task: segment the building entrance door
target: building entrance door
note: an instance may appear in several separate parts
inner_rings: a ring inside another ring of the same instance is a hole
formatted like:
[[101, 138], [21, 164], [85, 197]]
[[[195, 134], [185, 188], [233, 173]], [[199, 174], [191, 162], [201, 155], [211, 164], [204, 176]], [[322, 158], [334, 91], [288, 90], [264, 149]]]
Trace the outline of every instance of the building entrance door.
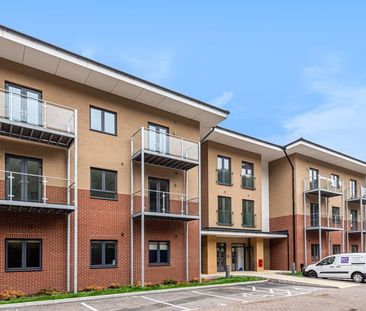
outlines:
[[244, 244], [232, 244], [232, 268], [231, 266], [232, 271], [244, 271]]
[[217, 243], [217, 270], [218, 272], [222, 272], [225, 271], [226, 257], [226, 244], [224, 243]]

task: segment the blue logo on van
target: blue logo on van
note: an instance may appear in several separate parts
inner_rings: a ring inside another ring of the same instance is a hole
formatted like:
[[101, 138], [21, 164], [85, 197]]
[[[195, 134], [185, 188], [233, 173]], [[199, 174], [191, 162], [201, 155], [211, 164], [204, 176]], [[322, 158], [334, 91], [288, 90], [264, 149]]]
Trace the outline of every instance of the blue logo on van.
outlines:
[[349, 257], [341, 257], [341, 263], [349, 263]]

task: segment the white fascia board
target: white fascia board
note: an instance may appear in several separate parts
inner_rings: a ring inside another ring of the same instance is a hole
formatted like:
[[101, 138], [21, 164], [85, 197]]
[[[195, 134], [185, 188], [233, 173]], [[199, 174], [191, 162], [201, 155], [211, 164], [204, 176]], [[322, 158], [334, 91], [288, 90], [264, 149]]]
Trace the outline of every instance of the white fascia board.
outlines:
[[252, 232], [240, 232], [220, 231], [212, 231], [202, 230], [201, 233], [202, 236], [210, 236], [231, 237], [238, 237], [267, 238], [287, 238], [286, 234], [266, 233], [258, 232], [260, 233], [255, 232], [251, 233]]
[[215, 132], [240, 140], [254, 144], [271, 150], [278, 151], [282, 153], [283, 152], [281, 148], [264, 142], [260, 141], [247, 137], [245, 137], [241, 135], [233, 133], [232, 132], [217, 128], [215, 128], [214, 131]]
[[287, 150], [291, 152], [291, 149], [295, 148], [302, 145], [309, 148], [320, 152], [329, 155], [333, 156], [340, 159], [354, 164], [362, 166], [364, 168], [366, 168], [366, 164], [356, 160], [331, 151], [320, 147], [321, 146], [316, 146], [307, 142], [302, 141], [298, 141], [286, 147], [286, 151]]
[[19, 34], [12, 33], [11, 31], [5, 30], [0, 27], [1, 33], [0, 32], [1, 37], [24, 46], [37, 50], [61, 59], [89, 69], [105, 75], [125, 82], [144, 89], [154, 92], [163, 96], [185, 104], [216, 115], [223, 119], [227, 117], [228, 113], [216, 109], [199, 103], [170, 92], [159, 88], [122, 74], [112, 69], [107, 68], [77, 57], [76, 55], [72, 55], [58, 49], [32, 40]]

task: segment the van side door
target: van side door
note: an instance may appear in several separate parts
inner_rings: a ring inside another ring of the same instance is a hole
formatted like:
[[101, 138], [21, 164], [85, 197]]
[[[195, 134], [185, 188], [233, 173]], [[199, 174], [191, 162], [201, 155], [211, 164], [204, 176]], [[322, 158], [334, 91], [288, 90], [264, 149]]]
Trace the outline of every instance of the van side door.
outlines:
[[338, 255], [334, 264], [335, 264], [335, 270], [334, 277], [339, 278], [349, 278], [351, 277], [352, 269], [351, 260], [351, 256], [349, 255], [344, 255], [340, 254], [342, 255]]
[[335, 278], [335, 264], [334, 266], [336, 256], [330, 256], [328, 257], [327, 257], [321, 261], [316, 265], [317, 269], [318, 275], [320, 278]]

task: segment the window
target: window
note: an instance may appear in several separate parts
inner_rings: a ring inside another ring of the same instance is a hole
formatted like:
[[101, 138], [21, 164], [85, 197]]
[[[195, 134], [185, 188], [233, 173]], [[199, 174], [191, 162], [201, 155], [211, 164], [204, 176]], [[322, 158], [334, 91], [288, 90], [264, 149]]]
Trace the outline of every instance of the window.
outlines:
[[350, 219], [351, 221], [351, 231], [357, 231], [358, 229], [358, 211], [353, 209], [351, 209]]
[[[149, 123], [148, 126], [148, 142], [149, 150], [156, 152], [165, 154], [169, 154], [169, 128], [159, 125], [151, 123]], [[175, 148], [172, 151], [173, 155], [177, 155], [178, 150]], [[175, 140], [171, 142], [175, 142]], [[181, 149], [179, 149], [180, 153]]]
[[311, 244], [311, 258], [314, 262], [315, 261], [319, 260], [319, 244]]
[[43, 125], [42, 114], [42, 92], [34, 90], [21, 86], [10, 83], [6, 83], [5, 87], [6, 89], [6, 94], [5, 113], [7, 118], [13, 120], [41, 126]]
[[333, 247], [333, 255], [340, 254], [341, 252], [341, 246], [338, 244], [334, 244]]
[[117, 199], [117, 172], [113, 171], [106, 170], [94, 168], [91, 168], [91, 187], [90, 192], [92, 197], [96, 198], [113, 199]]
[[117, 129], [116, 122], [116, 114], [115, 112], [111, 112], [106, 110], [94, 107], [90, 107], [90, 129], [93, 130], [109, 134], [117, 135], [116, 127]]
[[225, 225], [232, 225], [232, 221], [231, 202], [231, 198], [227, 197], [219, 196], [218, 199], [218, 224]]
[[254, 179], [255, 181], [254, 172], [254, 165], [253, 163], [245, 162], [243, 160], [242, 165], [241, 175], [242, 177], [242, 187], [246, 189], [253, 190], [255, 189]]
[[319, 171], [317, 169], [311, 168], [310, 167], [309, 171], [310, 190], [318, 189], [318, 179]]
[[170, 246], [168, 241], [149, 241], [149, 264], [152, 265], [169, 265], [170, 261]]
[[91, 267], [96, 268], [103, 268], [116, 267], [117, 243], [116, 241], [97, 241], [93, 240], [95, 241], [91, 241]]
[[357, 197], [357, 181], [352, 179], [350, 181], [350, 199], [358, 198]]
[[217, 182], [218, 184], [231, 186], [231, 159], [227, 157], [219, 156], [217, 158]]
[[332, 210], [332, 223], [335, 225], [339, 225], [341, 223], [340, 220], [340, 208], [338, 207], [334, 207], [333, 205]]
[[319, 217], [318, 208], [318, 204], [314, 203], [310, 203], [310, 223], [311, 227], [318, 227], [319, 225]]
[[354, 253], [358, 253], [358, 245], [351, 245], [351, 252]]
[[41, 270], [41, 240], [20, 240], [6, 239], [6, 271], [30, 271]]
[[254, 227], [255, 225], [255, 221], [254, 223], [255, 218], [254, 209], [254, 201], [250, 200], [242, 200], [242, 209], [243, 221], [242, 225], [246, 227]]
[[339, 189], [341, 185], [340, 184], [340, 180], [338, 175], [332, 174], [331, 175], [331, 184], [333, 188]]
[[335, 256], [330, 256], [332, 257], [328, 257], [324, 259], [316, 265], [319, 266], [329, 265], [333, 264], [335, 260]]

